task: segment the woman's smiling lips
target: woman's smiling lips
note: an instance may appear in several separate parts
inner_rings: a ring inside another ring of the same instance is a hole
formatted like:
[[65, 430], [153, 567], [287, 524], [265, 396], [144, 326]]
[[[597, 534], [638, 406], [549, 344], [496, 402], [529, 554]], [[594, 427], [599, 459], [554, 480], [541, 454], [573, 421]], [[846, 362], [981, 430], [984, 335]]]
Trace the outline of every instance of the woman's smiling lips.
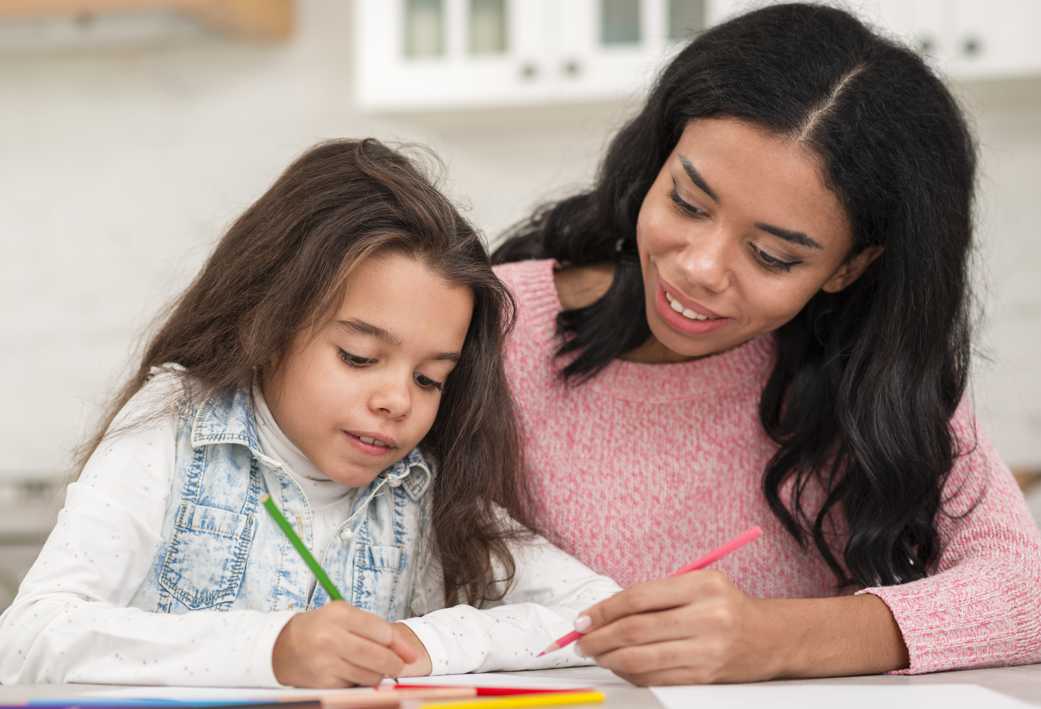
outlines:
[[385, 455], [390, 451], [397, 448], [397, 443], [394, 439], [371, 432], [363, 431], [345, 431], [344, 432], [352, 445], [362, 452], [374, 456], [381, 456]]
[[698, 335], [717, 330], [729, 323], [731, 319], [719, 315], [701, 305], [690, 300], [674, 289], [666, 286], [659, 276], [659, 283], [655, 297], [655, 304], [658, 314], [669, 327], [685, 335]]

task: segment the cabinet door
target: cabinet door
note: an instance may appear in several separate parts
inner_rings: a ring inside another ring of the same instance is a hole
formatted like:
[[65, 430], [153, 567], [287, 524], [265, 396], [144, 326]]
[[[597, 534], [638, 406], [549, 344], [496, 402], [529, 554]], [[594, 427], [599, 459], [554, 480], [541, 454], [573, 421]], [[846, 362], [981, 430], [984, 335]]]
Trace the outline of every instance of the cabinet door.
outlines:
[[1038, 32], [1041, 27], [1041, 2], [1012, 0], [955, 0], [949, 4], [954, 21], [953, 26], [951, 61], [951, 74], [957, 78], [997, 78], [1032, 74], [1036, 75], [1041, 69], [1041, 43], [1038, 39]]
[[564, 82], [563, 91], [573, 96], [592, 99], [627, 97], [647, 89], [672, 53], [707, 26], [709, 11], [709, 0], [568, 0], [555, 4], [555, 10], [560, 13], [561, 41], [550, 64]]
[[362, 0], [359, 6], [356, 40], [359, 48], [358, 99], [363, 108], [382, 110], [423, 110], [480, 105], [504, 105], [538, 100], [543, 92], [539, 60], [546, 52], [547, 0]]

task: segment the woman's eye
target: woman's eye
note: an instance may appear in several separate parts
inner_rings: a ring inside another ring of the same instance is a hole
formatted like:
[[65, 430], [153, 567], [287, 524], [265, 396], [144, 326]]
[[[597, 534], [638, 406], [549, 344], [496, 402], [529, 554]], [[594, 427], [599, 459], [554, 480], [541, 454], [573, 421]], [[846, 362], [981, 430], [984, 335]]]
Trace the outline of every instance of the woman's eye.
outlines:
[[439, 382], [429, 378], [421, 374], [416, 374], [415, 380], [421, 388], [426, 389], [441, 391], [443, 390], [443, 382]]
[[350, 366], [355, 367], [363, 367], [375, 363], [374, 359], [358, 356], [346, 351], [341, 348], [338, 348], [339, 357]]
[[671, 200], [680, 211], [689, 216], [698, 218], [707, 216], [707, 212], [683, 200], [678, 193], [675, 186], [671, 189], [669, 196]]
[[759, 261], [767, 268], [771, 270], [789, 272], [793, 266], [797, 265], [801, 261], [784, 261], [772, 256], [766, 252], [758, 248], [753, 246], [753, 249]]

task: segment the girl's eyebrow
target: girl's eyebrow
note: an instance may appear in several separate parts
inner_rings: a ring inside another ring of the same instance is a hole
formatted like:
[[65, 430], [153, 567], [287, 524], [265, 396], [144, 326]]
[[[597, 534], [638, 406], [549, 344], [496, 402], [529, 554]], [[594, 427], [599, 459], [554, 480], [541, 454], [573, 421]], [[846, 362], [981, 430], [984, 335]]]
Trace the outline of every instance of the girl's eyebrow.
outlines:
[[[350, 332], [374, 337], [382, 341], [395, 346], [401, 346], [402, 340], [386, 329], [359, 319], [349, 319], [347, 320], [337, 320], [336, 323]], [[430, 360], [457, 362], [460, 358], [460, 352], [439, 352], [431, 356]]]
[[[787, 229], [764, 223], [755, 223], [756, 227], [788, 242], [798, 245], [822, 250], [824, 248], [816, 241], [802, 232]], [[685, 172], [694, 184], [718, 204], [720, 200], [718, 196], [709, 186], [702, 176], [686, 156], [679, 155], [678, 158]]]

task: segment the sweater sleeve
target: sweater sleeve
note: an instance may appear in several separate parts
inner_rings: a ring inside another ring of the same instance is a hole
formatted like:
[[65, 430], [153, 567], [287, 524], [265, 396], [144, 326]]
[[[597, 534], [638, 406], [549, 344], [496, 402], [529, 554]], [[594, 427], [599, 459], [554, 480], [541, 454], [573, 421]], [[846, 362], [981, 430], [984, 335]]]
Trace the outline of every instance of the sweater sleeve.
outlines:
[[1041, 661], [1041, 535], [1010, 472], [983, 433], [977, 430], [970, 406], [963, 403], [951, 424], [961, 451], [944, 487], [944, 505], [937, 517], [941, 551], [932, 575], [903, 585], [869, 588], [859, 592], [876, 595], [887, 604], [901, 630], [910, 658], [909, 667], [899, 673], [914, 674], [962, 668], [1035, 663]]
[[[619, 586], [609, 578], [597, 574], [541, 537], [533, 537], [509, 543], [515, 563], [515, 574], [501, 601], [481, 608], [463, 605], [440, 609], [405, 621], [424, 645], [431, 659], [433, 674], [526, 670], [588, 665], [593, 661], [577, 656], [573, 645], [542, 657], [537, 654], [553, 641], [570, 631], [579, 612], [619, 591]], [[495, 568], [498, 579], [505, 576], [504, 571], [497, 563]]]
[[293, 612], [269, 613], [254, 611], [202, 611], [179, 615], [155, 613], [129, 606], [133, 597], [149, 572], [160, 538], [173, 473], [175, 416], [146, 416], [144, 410], [149, 398], [171, 382], [160, 381], [143, 389], [120, 414], [115, 426], [130, 429], [106, 437], [90, 459], [79, 480], [70, 485], [56, 525], [23, 582], [12, 605], [0, 617], [0, 684], [56, 683], [171, 684], [187, 685], [277, 686], [270, 659], [274, 641]]

